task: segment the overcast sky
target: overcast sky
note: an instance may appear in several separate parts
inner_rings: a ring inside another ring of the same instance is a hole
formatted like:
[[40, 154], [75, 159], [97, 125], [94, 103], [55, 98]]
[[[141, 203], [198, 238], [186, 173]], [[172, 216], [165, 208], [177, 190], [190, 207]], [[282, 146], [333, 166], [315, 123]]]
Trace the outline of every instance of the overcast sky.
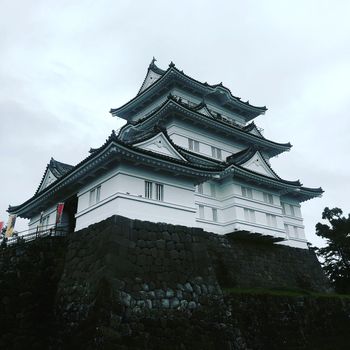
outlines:
[[[317, 245], [321, 242], [314, 234], [314, 226], [320, 220], [323, 207], [341, 207], [345, 213], [350, 213], [350, 173], [349, 156], [350, 144], [349, 99], [350, 63], [350, 1], [171, 1], [38, 1], [0, 0], [0, 102], [1, 124], [0, 152], [1, 172], [0, 220], [7, 221], [7, 206], [20, 204], [35, 193], [50, 157], [74, 165], [87, 156], [89, 148], [100, 146], [113, 129], [118, 129], [124, 122], [111, 117], [108, 109], [120, 106], [136, 95], [152, 57], [156, 56], [158, 66], [165, 69], [172, 60], [179, 69], [198, 80], [216, 84], [221, 81], [237, 96], [257, 106], [266, 105], [268, 109], [266, 114], [257, 118], [256, 123], [263, 128], [265, 137], [280, 142], [292, 142], [292, 150], [272, 160], [273, 169], [283, 178], [290, 180], [300, 179], [305, 186], [314, 187], [322, 186], [325, 192], [322, 198], [305, 202], [302, 207], [308, 240]], [[25, 220], [19, 220], [16, 229], [25, 229]]]

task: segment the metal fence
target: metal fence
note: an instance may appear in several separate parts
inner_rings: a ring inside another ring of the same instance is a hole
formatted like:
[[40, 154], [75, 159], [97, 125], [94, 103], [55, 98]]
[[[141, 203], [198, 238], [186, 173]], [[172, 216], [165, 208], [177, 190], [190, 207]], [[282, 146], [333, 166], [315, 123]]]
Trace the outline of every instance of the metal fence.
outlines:
[[[20, 243], [33, 241], [40, 238], [49, 237], [62, 237], [67, 235], [69, 230], [69, 226], [57, 226], [52, 225], [51, 227], [47, 226], [40, 228], [36, 228], [34, 232], [30, 232], [31, 230], [22, 231], [13, 236], [6, 238], [2, 238], [3, 244], [7, 245], [12, 245]], [[23, 233], [27, 231], [29, 233]]]

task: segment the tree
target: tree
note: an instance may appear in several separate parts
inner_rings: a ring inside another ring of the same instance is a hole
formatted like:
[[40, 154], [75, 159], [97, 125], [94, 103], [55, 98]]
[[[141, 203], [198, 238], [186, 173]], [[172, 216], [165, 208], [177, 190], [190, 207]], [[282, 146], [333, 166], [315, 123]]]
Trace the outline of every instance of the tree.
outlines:
[[343, 213], [341, 209], [337, 208], [329, 209], [327, 206], [322, 213], [322, 219], [327, 220], [328, 224], [317, 223], [316, 228], [316, 235], [326, 239], [327, 246], [317, 249], [316, 252], [321, 259], [323, 268], [337, 292], [344, 293], [350, 293], [350, 213], [348, 217], [342, 216]]

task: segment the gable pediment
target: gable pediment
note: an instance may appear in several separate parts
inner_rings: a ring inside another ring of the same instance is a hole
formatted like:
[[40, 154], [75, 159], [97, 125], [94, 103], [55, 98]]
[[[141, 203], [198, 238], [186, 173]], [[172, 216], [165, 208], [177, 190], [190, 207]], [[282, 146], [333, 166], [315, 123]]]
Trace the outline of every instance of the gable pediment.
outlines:
[[259, 151], [256, 151], [254, 155], [247, 161], [245, 163], [241, 164], [241, 167], [260, 174], [273, 178], [278, 179], [277, 175], [274, 173], [265, 160]]
[[212, 114], [211, 114], [206, 106], [203, 106], [202, 108], [197, 111], [198, 112], [209, 117], [213, 118]]
[[151, 70], [149, 70], [145, 79], [139, 91], [139, 95], [142, 92], [157, 81], [162, 75], [159, 74]]
[[40, 187], [38, 190], [39, 193], [41, 191], [50, 185], [52, 183], [58, 179], [53, 175], [53, 174], [49, 168], [48, 167], [45, 173], [44, 178]]
[[133, 145], [139, 148], [157, 153], [171, 157], [176, 159], [180, 159], [186, 161], [187, 161], [174, 147], [165, 136], [163, 133], [160, 133], [155, 136], [145, 141], [135, 144]]

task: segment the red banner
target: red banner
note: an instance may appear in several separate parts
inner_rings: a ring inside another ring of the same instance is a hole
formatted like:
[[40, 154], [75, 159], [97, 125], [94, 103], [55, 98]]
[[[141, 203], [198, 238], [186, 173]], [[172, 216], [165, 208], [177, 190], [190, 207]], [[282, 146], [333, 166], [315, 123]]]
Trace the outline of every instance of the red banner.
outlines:
[[0, 221], [0, 232], [1, 232], [4, 226], [4, 222], [2, 221]]
[[60, 223], [62, 218], [62, 215], [64, 207], [64, 203], [58, 203], [57, 207], [56, 216], [56, 225]]

